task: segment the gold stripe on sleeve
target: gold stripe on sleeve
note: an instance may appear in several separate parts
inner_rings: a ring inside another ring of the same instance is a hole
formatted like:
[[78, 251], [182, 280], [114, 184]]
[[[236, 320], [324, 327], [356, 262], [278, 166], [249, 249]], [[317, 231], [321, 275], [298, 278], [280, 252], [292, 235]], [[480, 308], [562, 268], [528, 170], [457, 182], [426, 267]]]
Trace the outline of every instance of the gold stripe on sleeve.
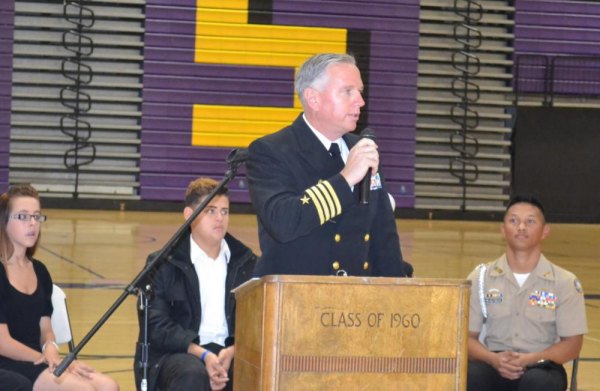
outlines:
[[326, 221], [330, 220], [332, 216], [326, 201], [324, 198], [323, 194], [323, 190], [321, 189], [320, 184], [318, 184], [310, 188], [319, 201], [323, 211], [324, 217], [324, 221], [320, 224], [322, 224]]
[[322, 182], [317, 185], [317, 188], [320, 192], [325, 200], [327, 204], [327, 209], [329, 213], [328, 213], [331, 219], [337, 215], [336, 211], [335, 204], [328, 189], [325, 185], [324, 182]]
[[322, 184], [319, 184], [322, 193], [327, 203], [331, 218], [335, 217], [336, 213], [335, 204], [326, 186]]
[[322, 225], [323, 225], [325, 221], [325, 220], [322, 208], [317, 198], [312, 190], [312, 188], [307, 188], [306, 192], [310, 197], [313, 200], [313, 204], [315, 207], [319, 216], [321, 226]]
[[332, 217], [334, 217], [341, 214], [342, 213], [342, 209], [339, 198], [338, 197], [335, 191], [329, 182], [330, 181], [323, 181], [322, 183], [326, 188], [331, 196], [332, 199], [335, 204], [335, 209], [332, 208]]

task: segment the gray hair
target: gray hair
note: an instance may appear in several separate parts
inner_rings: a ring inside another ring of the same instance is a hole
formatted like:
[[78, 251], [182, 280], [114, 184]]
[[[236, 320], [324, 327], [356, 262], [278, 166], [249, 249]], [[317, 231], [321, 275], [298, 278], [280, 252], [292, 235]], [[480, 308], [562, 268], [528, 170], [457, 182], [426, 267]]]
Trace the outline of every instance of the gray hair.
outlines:
[[305, 105], [303, 93], [308, 87], [319, 88], [328, 80], [326, 72], [327, 68], [331, 65], [338, 64], [349, 64], [356, 65], [356, 61], [354, 57], [348, 54], [325, 53], [314, 55], [304, 62], [296, 74], [295, 83], [295, 90], [303, 106]]

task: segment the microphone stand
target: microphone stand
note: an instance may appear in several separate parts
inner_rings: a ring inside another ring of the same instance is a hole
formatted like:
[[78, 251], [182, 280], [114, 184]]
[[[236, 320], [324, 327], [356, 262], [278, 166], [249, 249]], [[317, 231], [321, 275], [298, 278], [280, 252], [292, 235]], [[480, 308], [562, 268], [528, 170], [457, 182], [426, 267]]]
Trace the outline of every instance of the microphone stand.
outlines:
[[[147, 263], [143, 270], [130, 282], [123, 292], [93, 327], [74, 348], [61, 362], [56, 368], [53, 373], [57, 377], [61, 376], [62, 374], [74, 360], [78, 354], [129, 295], [140, 293], [142, 307], [142, 304], [146, 313], [147, 311], [147, 300], [148, 292], [144, 293], [143, 290], [149, 291], [149, 285], [143, 288], [139, 286], [150, 272], [159, 266], [165, 259], [175, 246], [182, 235], [187, 232], [191, 224], [199, 214], [225, 185], [235, 177], [238, 168], [244, 163], [247, 158], [247, 149], [235, 149], [231, 151], [226, 160], [229, 167], [223, 179], [212, 192], [205, 197], [192, 214], [162, 248], [158, 254], [151, 262]], [[145, 313], [143, 326], [144, 342], [145, 346], [142, 347], [143, 372], [142, 387], [146, 386], [148, 346], [147, 341], [147, 314]]]

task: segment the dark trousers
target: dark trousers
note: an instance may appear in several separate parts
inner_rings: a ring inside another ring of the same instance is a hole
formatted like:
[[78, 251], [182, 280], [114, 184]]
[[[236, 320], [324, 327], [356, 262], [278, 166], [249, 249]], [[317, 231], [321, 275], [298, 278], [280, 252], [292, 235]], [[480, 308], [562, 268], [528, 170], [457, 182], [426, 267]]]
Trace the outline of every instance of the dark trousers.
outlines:
[[32, 391], [33, 387], [32, 382], [24, 376], [16, 372], [0, 369], [0, 389], [4, 390], [19, 391]]
[[[204, 364], [198, 357], [185, 353], [176, 353], [166, 358], [161, 365], [158, 373], [157, 382], [157, 389], [160, 391], [211, 391], [209, 377], [208, 373]], [[233, 362], [228, 371], [229, 381], [224, 390], [229, 391], [233, 391]], [[224, 347], [214, 344], [204, 345], [204, 347], [216, 354]]]
[[479, 361], [468, 361], [467, 387], [467, 391], [565, 391], [567, 387], [567, 377], [566, 372], [563, 366], [556, 364], [548, 365], [543, 368], [533, 368], [526, 370], [522, 377], [516, 380], [509, 380], [504, 378], [489, 364]]

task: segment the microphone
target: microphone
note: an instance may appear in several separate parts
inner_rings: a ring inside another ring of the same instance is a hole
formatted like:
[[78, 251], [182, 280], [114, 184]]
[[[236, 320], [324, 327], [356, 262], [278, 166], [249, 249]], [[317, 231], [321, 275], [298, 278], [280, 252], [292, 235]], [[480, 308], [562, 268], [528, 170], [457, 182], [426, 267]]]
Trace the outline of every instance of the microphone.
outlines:
[[226, 161], [229, 165], [236, 164], [241, 164], [245, 162], [248, 158], [249, 156], [248, 149], [244, 148], [239, 148], [241, 149], [233, 149], [229, 154], [226, 160]]
[[[369, 168], [364, 178], [360, 181], [359, 196], [359, 200], [360, 204], [365, 204], [365, 205], [369, 203], [370, 189], [372, 170], [373, 169]], [[371, 128], [367, 127], [359, 134], [360, 138], [367, 138], [376, 141], [375, 132]]]

